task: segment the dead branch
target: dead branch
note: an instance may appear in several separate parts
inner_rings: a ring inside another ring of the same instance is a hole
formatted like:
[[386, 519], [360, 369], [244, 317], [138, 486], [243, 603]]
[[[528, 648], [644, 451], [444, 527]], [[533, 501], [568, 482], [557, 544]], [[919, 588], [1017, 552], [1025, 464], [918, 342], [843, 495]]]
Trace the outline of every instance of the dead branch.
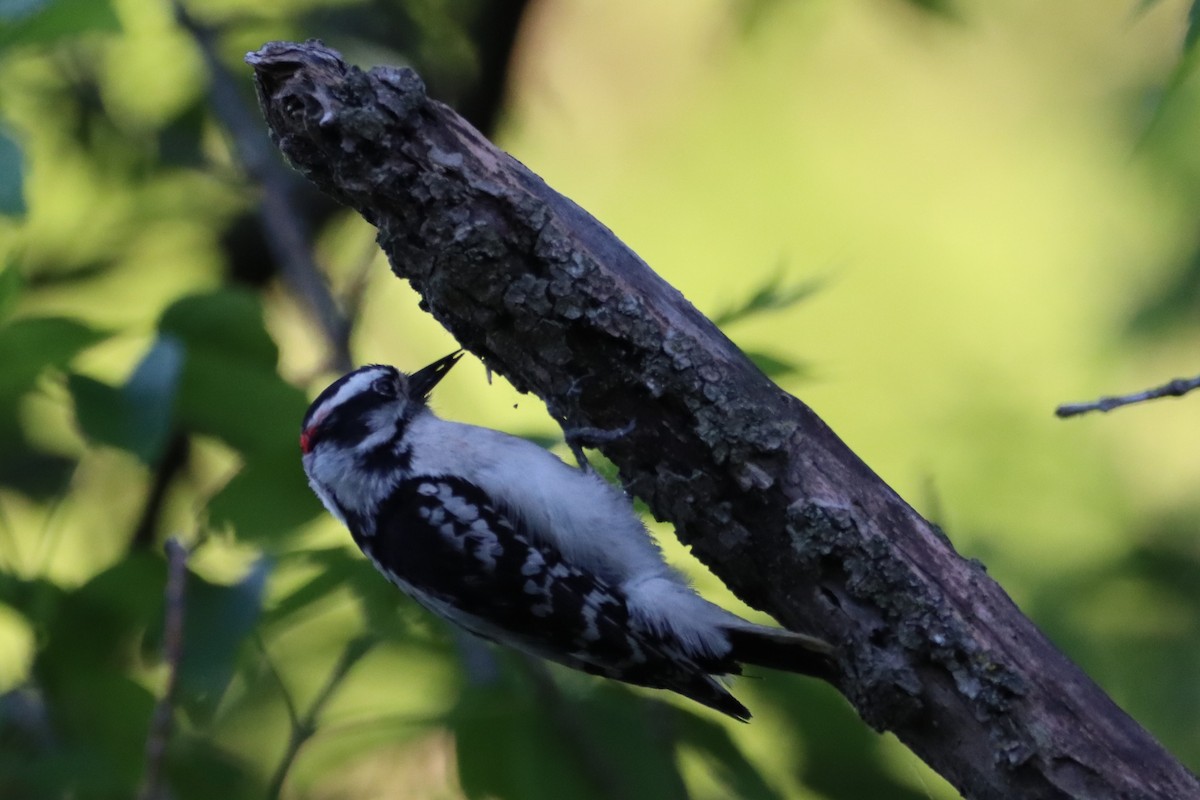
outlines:
[[841, 647], [839, 688], [871, 726], [893, 732], [970, 798], [1197, 798], [1200, 783], [1043, 636], [978, 564], [958, 557], [949, 541], [881, 481], [808, 407], [773, 384], [714, 326], [601, 224], [492, 144], [449, 108], [426, 97], [421, 80], [410, 70], [382, 67], [363, 73], [317, 42], [270, 44], [249, 57], [273, 139], [297, 169], [373, 223], [396, 274], [412, 282], [427, 309], [469, 349], [520, 388], [537, 394], [566, 428], [617, 430], [634, 423], [628, 434], [599, 444], [627, 483], [736, 594], [789, 626], [834, 640]]

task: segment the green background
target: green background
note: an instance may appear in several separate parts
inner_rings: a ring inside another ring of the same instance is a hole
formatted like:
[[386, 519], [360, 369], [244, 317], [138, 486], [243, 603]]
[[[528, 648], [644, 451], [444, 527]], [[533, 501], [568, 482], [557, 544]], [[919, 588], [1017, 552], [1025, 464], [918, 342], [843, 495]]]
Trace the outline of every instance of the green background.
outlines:
[[[258, 126], [244, 53], [271, 39], [323, 38], [357, 64], [413, 63], [444, 100], [486, 77], [472, 26], [483, 4], [463, 1], [188, 3], [226, 72], [214, 74], [169, 5], [138, 0], [30, 0], [0, 3], [0, 654], [0, 798], [129, 797], [143, 787], [149, 720], [169, 674], [161, 655], [166, 538], [189, 545], [185, 638], [161, 797], [952, 797], [956, 794], [894, 739], [870, 732], [831, 688], [777, 674], [735, 684], [756, 719], [742, 726], [672, 697], [625, 688], [466, 644], [379, 579], [304, 486], [295, 439], [306, 402], [334, 377], [330, 346], [308, 312], [244, 239], [262, 196], [208, 92], [229, 85]], [[541, 0], [525, 11], [494, 136], [500, 145], [600, 219], [832, 426], [892, 486], [986, 567], [1057, 643], [1188, 766], [1200, 766], [1200, 396], [1058, 421], [1056, 404], [1140, 389], [1195, 372], [1200, 316], [1200, 82], [1194, 74], [1190, 1], [677, 0], [657, 3]], [[373, 230], [350, 212], [325, 210], [311, 231], [317, 262], [353, 319], [352, 359], [415, 369], [455, 348], [373, 246]], [[517, 395], [468, 358], [437, 390], [442, 414], [553, 442], [559, 433], [535, 398]], [[683, 551], [665, 526], [652, 527], [705, 594], [756, 619]]]

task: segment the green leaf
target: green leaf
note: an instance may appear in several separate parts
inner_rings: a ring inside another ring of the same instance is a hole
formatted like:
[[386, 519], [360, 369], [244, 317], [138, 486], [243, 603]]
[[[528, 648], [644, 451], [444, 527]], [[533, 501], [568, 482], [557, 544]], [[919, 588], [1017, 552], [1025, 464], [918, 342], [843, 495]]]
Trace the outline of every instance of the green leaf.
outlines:
[[689, 745], [704, 754], [706, 763], [710, 768], [713, 775], [725, 788], [728, 796], [742, 798], [746, 800], [777, 800], [781, 797], [739, 749], [726, 728], [720, 724], [694, 714], [677, 711], [675, 729], [678, 733], [680, 743]]
[[[157, 151], [161, 165], [168, 167], [199, 168], [207, 163], [203, 143], [209, 111], [209, 104], [206, 97], [200, 95], [157, 132]], [[257, 219], [253, 218], [253, 224], [258, 225]]]
[[79, 776], [79, 798], [132, 796], [143, 768], [146, 736], [155, 697], [129, 675], [143, 662], [144, 636], [161, 616], [165, 562], [160, 556], [137, 552], [62, 597], [44, 627], [43, 645], [34, 660], [33, 681], [44, 693], [55, 728], [55, 733], [67, 753], [87, 757]]
[[713, 316], [712, 321], [719, 327], [724, 327], [747, 318], [766, 312], [784, 310], [808, 298], [824, 287], [824, 279], [811, 279], [788, 286], [783, 285], [784, 271], [780, 269], [746, 299]]
[[0, 215], [11, 216], [20, 216], [26, 213], [26, 207], [23, 188], [24, 178], [24, 158], [19, 144], [8, 132], [0, 127]]
[[6, 0], [0, 6], [0, 47], [10, 47], [16, 45], [44, 45], [65, 37], [93, 31], [100, 32], [117, 32], [121, 30], [120, 21], [110, 0], [15, 0]]
[[265, 789], [249, 758], [237, 756], [220, 748], [211, 738], [188, 731], [177, 730], [172, 733], [167, 760], [167, 776], [171, 790], [166, 796], [186, 800], [263, 800]]
[[257, 296], [248, 291], [223, 289], [210, 293], [189, 295], [177, 301], [165, 310], [159, 322], [160, 332], [174, 335], [185, 344], [189, 352], [204, 351], [232, 360], [267, 368], [273, 372], [278, 358], [278, 349], [265, 328], [261, 305]]
[[249, 292], [221, 291], [209, 294], [189, 296], [170, 306], [160, 322], [160, 332], [174, 336], [186, 346], [187, 355], [178, 402], [180, 419], [188, 429], [216, 436], [244, 453], [276, 456], [284, 453], [298, 461], [297, 439], [300, 421], [309, 403], [304, 394], [276, 374], [277, 348], [265, 328], [258, 298]]
[[773, 379], [797, 375], [806, 376], [811, 374], [810, 368], [802, 362], [782, 359], [760, 351], [743, 351], [765, 375]]
[[43, 317], [16, 320], [0, 327], [0, 460], [0, 484], [12, 487], [32, 496], [41, 497], [61, 491], [74, 462], [60, 456], [42, 452], [32, 447], [26, 439], [19, 415], [21, 399], [33, 388], [40, 375], [48, 368], [62, 368], [81, 350], [107, 336], [71, 319]]
[[0, 272], [0, 323], [8, 318], [17, 304], [24, 286], [24, 279], [19, 269], [15, 265], [11, 265]]
[[268, 548], [272, 542], [314, 518], [321, 512], [321, 506], [307, 485], [298, 454], [290, 448], [287, 453], [271, 455], [257, 455], [247, 460], [242, 469], [208, 505], [213, 525], [233, 527], [240, 539]]
[[[606, 796], [601, 787], [588, 780], [571, 741], [556, 730], [544, 704], [539, 703], [531, 689], [514, 670], [509, 659], [504, 659], [502, 683], [488, 686], [472, 685], [465, 689], [452, 719], [455, 736], [460, 785], [468, 798], [508, 798], [526, 800], [555, 800], [566, 797], [587, 800]], [[496, 731], [504, 731], [504, 736], [496, 737]]]
[[64, 367], [80, 351], [98, 342], [108, 335], [73, 319], [53, 317], [22, 318], [0, 328], [0, 362], [4, 367], [0, 372], [0, 396], [20, 394], [30, 389], [39, 375], [48, 367]]
[[1195, 0], [1189, 8], [1187, 26], [1184, 45], [1185, 52], [1190, 52], [1194, 46], [1200, 34], [1200, 0]]
[[214, 523], [234, 526], [240, 536], [262, 541], [285, 533], [316, 516], [320, 508], [303, 475], [297, 442], [300, 422], [309, 402], [303, 393], [283, 380], [276, 372], [277, 348], [265, 328], [259, 299], [250, 292], [226, 290], [183, 298], [168, 308], [160, 321], [160, 333], [174, 337], [187, 348], [176, 400], [177, 422], [184, 430], [214, 436], [241, 452], [244, 467], [209, 505]]
[[632, 693], [615, 684], [586, 681], [587, 692], [580, 697], [556, 686], [541, 664], [529, 668], [519, 656], [501, 652], [498, 659], [502, 668], [494, 683], [468, 685], [450, 721], [456, 734], [460, 784], [469, 798], [554, 798], [649, 797], [666, 799], [686, 797], [686, 790], [675, 764], [673, 742], [662, 735], [661, 718], [672, 710]]
[[299, 425], [308, 404], [304, 393], [282, 380], [272, 369], [229, 358], [213, 351], [192, 349], [190, 345], [178, 397], [179, 420], [189, 429], [219, 438], [245, 454], [284, 455], [299, 463]]
[[[273, 604], [263, 617], [263, 626], [271, 626], [290, 621], [293, 617], [310, 609], [343, 588], [347, 588], [366, 563], [364, 559], [343, 546], [316, 550], [301, 551], [296, 559], [302, 562], [315, 562], [316, 568], [313, 577]], [[399, 603], [399, 594], [393, 598], [393, 606]]]
[[805, 785], [821, 796], [857, 798], [887, 798], [891, 800], [928, 800], [934, 790], [914, 790], [895, 776], [882, 755], [883, 737], [867, 728], [834, 689], [816, 681], [795, 676], [768, 672], [752, 685], [757, 697], [754, 707], [771, 707], [792, 721], [792, 729], [804, 740], [800, 748], [806, 755], [801, 772]]
[[132, 450], [148, 464], [156, 463], [169, 437], [172, 424], [174, 406], [185, 356], [183, 347], [175, 338], [168, 335], [159, 337], [139, 364], [122, 390], [127, 406], [137, 413], [141, 428], [138, 446]]
[[270, 561], [260, 557], [241, 581], [231, 585], [212, 584], [194, 574], [189, 574], [185, 595], [184, 652], [178, 675], [180, 704], [195, 720], [207, 721], [217, 706], [233, 676], [237, 656], [241, 646], [259, 620], [266, 581], [270, 571]]
[[68, 388], [75, 401], [76, 417], [81, 430], [86, 437], [96, 442], [126, 449], [132, 449], [129, 443], [137, 438], [137, 419], [128, 410], [119, 389], [84, 375], [72, 374], [68, 376]]
[[137, 367], [127, 383], [119, 389], [81, 375], [69, 375], [68, 385], [75, 399], [77, 415], [81, 429], [89, 439], [131, 452], [148, 465], [156, 464], [167, 442], [172, 426], [174, 402], [184, 358], [183, 350], [178, 341], [167, 335], [158, 339]]
[[[1187, 22], [1183, 49], [1185, 53], [1189, 52], [1193, 47], [1200, 32], [1197, 29], [1200, 22], [1200, 0], [1194, 0], [1188, 9]], [[1136, 15], [1146, 13], [1159, 4], [1160, 0], [1141, 0], [1135, 10]]]
[[958, 10], [955, 0], [906, 0], [912, 5], [926, 12], [949, 19], [953, 19], [958, 17]]

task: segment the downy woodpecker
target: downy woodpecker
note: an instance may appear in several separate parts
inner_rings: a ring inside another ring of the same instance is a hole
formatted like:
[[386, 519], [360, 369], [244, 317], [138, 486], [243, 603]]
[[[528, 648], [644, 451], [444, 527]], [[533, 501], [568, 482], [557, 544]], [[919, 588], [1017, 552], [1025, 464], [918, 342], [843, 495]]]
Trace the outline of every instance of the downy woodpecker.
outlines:
[[410, 375], [381, 364], [362, 367], [338, 379], [317, 397], [303, 419], [300, 441], [303, 465], [311, 486], [326, 508], [346, 525], [358, 546], [384, 576], [429, 610], [482, 637], [586, 672], [644, 686], [671, 690], [743, 721], [750, 712], [728, 692], [719, 677], [741, 673], [741, 662], [825, 677], [831, 673], [830, 645], [813, 637], [749, 622], [699, 597], [666, 562], [625, 495], [591, 472], [574, 468], [532, 442], [489, 429], [440, 419], [427, 406], [429, 394], [460, 357], [456, 352]]

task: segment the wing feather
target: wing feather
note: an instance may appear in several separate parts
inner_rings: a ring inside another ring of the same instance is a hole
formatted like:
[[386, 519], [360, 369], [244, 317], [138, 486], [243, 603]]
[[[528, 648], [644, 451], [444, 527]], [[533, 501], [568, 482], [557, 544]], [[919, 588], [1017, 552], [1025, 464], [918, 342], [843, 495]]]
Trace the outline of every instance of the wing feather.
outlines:
[[586, 672], [654, 688], [670, 689], [743, 720], [750, 714], [713, 676], [739, 672], [737, 662], [687, 652], [668, 632], [652, 630], [631, 618], [628, 600], [621, 587], [568, 562], [552, 543], [531, 536], [519, 519], [491, 503], [487, 494], [469, 481], [449, 476], [420, 476], [401, 481], [380, 510], [375, 534], [358, 538], [359, 546], [387, 577], [427, 608], [476, 634]]

